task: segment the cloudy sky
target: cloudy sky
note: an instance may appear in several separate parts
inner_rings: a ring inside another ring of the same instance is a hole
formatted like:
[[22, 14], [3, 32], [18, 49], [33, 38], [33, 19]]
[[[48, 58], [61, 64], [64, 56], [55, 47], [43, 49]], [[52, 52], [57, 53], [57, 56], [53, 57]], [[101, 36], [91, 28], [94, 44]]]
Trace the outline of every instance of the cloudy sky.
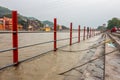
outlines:
[[70, 22], [73, 22], [73, 27], [76, 28], [77, 28], [78, 25], [81, 25], [81, 27], [86, 26], [92, 27], [96, 27], [105, 23], [107, 23], [108, 20], [114, 17], [120, 18], [120, 0], [0, 0], [0, 6], [6, 7], [12, 10], [16, 10], [21, 14], [25, 16], [35, 17], [36, 18], [42, 21], [44, 20], [48, 20], [53, 21], [53, 17], [54, 18], [56, 17], [58, 20], [58, 24], [61, 24], [69, 27]]

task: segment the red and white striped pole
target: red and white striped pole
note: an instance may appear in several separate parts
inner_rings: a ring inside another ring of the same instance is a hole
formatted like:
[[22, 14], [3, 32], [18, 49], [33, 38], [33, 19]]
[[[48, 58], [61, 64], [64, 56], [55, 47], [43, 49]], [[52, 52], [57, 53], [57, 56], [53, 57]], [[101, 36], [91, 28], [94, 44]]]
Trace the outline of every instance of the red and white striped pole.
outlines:
[[70, 23], [70, 45], [72, 45], [72, 23]]
[[15, 48], [13, 51], [13, 63], [18, 63], [18, 36], [17, 23], [18, 23], [17, 20], [17, 11], [12, 11], [12, 22], [13, 26], [12, 30], [13, 30], [12, 36], [13, 40], [12, 38], [13, 42], [13, 48]]
[[78, 27], [78, 44], [80, 41], [80, 24]]
[[57, 20], [58, 19], [54, 18], [54, 51], [58, 50], [57, 49]]

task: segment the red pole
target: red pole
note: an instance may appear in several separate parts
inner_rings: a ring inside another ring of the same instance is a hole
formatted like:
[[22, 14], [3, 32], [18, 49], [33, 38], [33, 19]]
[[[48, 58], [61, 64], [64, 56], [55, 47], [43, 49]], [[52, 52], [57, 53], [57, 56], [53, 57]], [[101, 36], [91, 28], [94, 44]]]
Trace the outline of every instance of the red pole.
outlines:
[[93, 36], [93, 27], [91, 31], [92, 31], [92, 38]]
[[92, 31], [93, 37], [94, 35], [94, 29], [93, 27]]
[[91, 35], [93, 38], [93, 27], [91, 30]]
[[95, 36], [95, 29], [93, 27], [93, 36]]
[[90, 29], [90, 39], [91, 37], [91, 27]]
[[58, 19], [54, 18], [54, 51], [58, 50], [57, 49], [57, 40], [56, 42], [57, 38], [57, 20]]
[[13, 43], [13, 48], [17, 48], [13, 50], [13, 63], [18, 63], [18, 38], [17, 25], [17, 11], [12, 11], [12, 19], [13, 29], [11, 29], [15, 32], [12, 33]]
[[80, 24], [78, 27], [78, 44], [80, 41]]
[[96, 35], [96, 28], [95, 30], [95, 37]]
[[83, 39], [84, 41], [85, 39], [85, 35], [86, 27], [84, 27]]
[[94, 37], [95, 35], [95, 28], [94, 30]]
[[94, 35], [94, 27], [93, 29], [93, 37]]
[[89, 27], [87, 27], [87, 39], [88, 39]]
[[72, 23], [70, 23], [70, 45], [72, 45]]

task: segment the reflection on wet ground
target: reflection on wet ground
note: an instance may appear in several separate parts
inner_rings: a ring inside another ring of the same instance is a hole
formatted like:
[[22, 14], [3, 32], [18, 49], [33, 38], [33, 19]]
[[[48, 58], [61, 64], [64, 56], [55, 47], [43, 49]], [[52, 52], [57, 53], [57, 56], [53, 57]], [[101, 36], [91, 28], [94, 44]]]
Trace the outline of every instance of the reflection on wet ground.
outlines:
[[[45, 55], [41, 57], [38, 57], [34, 59], [20, 64], [16, 67], [10, 67], [2, 71], [0, 71], [0, 80], [64, 80], [65, 78], [66, 77], [62, 75], [58, 75], [58, 74], [70, 69], [75, 66], [79, 64], [80, 64], [81, 60], [89, 52], [88, 50], [80, 52], [65, 52], [58, 49], [56, 52], [54, 52], [52, 51]], [[77, 43], [71, 46], [68, 46], [60, 49], [64, 50], [78, 50], [85, 49], [94, 44], [95, 44], [96, 40], [97, 40], [101, 37], [100, 36], [96, 36], [96, 37], [89, 39], [85, 41], [81, 41], [80, 43]], [[25, 51], [24, 49], [22, 50], [20, 50], [20, 59], [28, 57], [31, 57], [28, 55], [34, 56], [32, 55], [37, 55], [30, 52], [33, 51], [38, 54], [43, 51], [47, 49], [52, 49], [52, 47], [51, 47], [46, 44], [47, 45], [36, 46], [33, 48], [27, 48], [29, 49]], [[23, 40], [22, 37], [20, 39], [20, 46], [24, 45], [29, 44], [28, 41]], [[60, 46], [66, 44], [66, 42], [68, 43], [69, 41], [65, 41], [58, 44]], [[49, 41], [50, 40], [50, 35], [52, 37], [53, 34], [50, 34], [49, 37], [46, 38], [44, 39]], [[26, 36], [30, 38], [28, 38], [31, 42], [32, 45], [32, 41], [30, 40], [31, 35], [28, 35]], [[38, 41], [40, 40], [36, 39], [35, 38], [36, 42], [40, 42]], [[9, 59], [2, 59], [6, 61]], [[44, 38], [40, 37], [38, 38], [42, 39]], [[77, 41], [77, 39], [73, 41]], [[23, 43], [23, 41], [25, 42], [27, 43]], [[18, 35], [20, 36], [22, 36], [23, 35]], [[91, 42], [93, 43], [88, 43]], [[53, 44], [48, 44], [51, 45]], [[39, 34], [38, 36], [40, 36]], [[60, 38], [62, 38], [61, 36]], [[8, 54], [7, 52], [6, 54]], [[4, 62], [3, 60], [2, 62]], [[95, 42], [92, 42], [93, 41]], [[39, 51], [40, 50], [42, 51]], [[22, 56], [23, 55], [25, 56]]]

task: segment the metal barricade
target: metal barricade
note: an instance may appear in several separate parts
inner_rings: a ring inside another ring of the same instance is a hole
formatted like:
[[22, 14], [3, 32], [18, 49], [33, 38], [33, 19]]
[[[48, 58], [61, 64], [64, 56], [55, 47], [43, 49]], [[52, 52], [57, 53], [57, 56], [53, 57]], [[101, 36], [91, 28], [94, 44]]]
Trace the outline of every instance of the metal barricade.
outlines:
[[[70, 23], [70, 29], [69, 33], [70, 31], [69, 35], [70, 34], [69, 38], [59, 39], [58, 41], [57, 36], [57, 20], [58, 19], [54, 18], [54, 40], [43, 42], [32, 44], [19, 47], [18, 46], [18, 42], [19, 44], [18, 39], [18, 34], [23, 33], [42, 33], [39, 31], [18, 31], [17, 28], [17, 11], [12, 11], [12, 18], [13, 30], [11, 31], [0, 31], [0, 34], [12, 34], [12, 44], [13, 48], [6, 49], [0, 50], [0, 53], [3, 53], [9, 51], [13, 51], [13, 63], [6, 66], [0, 68], [0, 70], [4, 69], [8, 67], [17, 65], [22, 62], [32, 59], [36, 57], [44, 55], [51, 51], [56, 51], [58, 47], [59, 48], [63, 47], [74, 44], [73, 42], [72, 44], [72, 39], [76, 39], [77, 38], [78, 40], [78, 41], [74, 43], [79, 43], [80, 41], [80, 36], [81, 38], [80, 33], [80, 24], [78, 27], [78, 33], [77, 37], [75, 37], [72, 36], [72, 23]], [[18, 49], [21, 49], [25, 48], [39, 45], [44, 44], [48, 44], [49, 43], [53, 43], [54, 44], [53, 48], [55, 48], [53, 50], [49, 50], [40, 54], [33, 56], [29, 58], [23, 60], [19, 60], [18, 51]], [[68, 45], [64, 45], [64, 46], [57, 47], [57, 42], [60, 41], [64, 41], [65, 40], [70, 40]], [[84, 35], [82, 36], [85, 41], [85, 31], [86, 31], [84, 27]], [[91, 34], [91, 31], [90, 32]]]

